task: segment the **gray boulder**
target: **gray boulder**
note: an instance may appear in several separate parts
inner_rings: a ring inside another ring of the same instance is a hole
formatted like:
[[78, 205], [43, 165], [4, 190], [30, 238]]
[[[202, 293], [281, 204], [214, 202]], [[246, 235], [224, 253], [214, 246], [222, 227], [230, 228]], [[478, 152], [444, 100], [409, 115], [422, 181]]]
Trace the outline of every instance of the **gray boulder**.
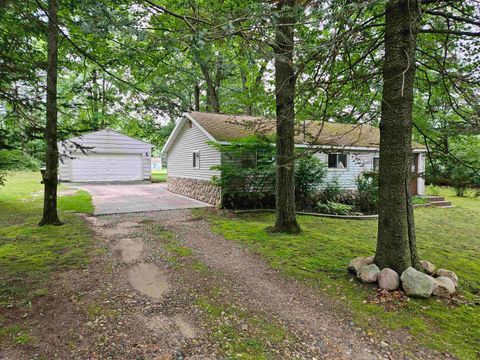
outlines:
[[453, 294], [455, 293], [455, 285], [453, 281], [449, 278], [447, 277], [437, 277], [439, 278], [434, 278], [434, 284], [435, 286], [433, 290], [433, 295], [440, 297], [448, 297]]
[[361, 282], [366, 283], [373, 283], [377, 281], [378, 275], [380, 272], [380, 270], [377, 265], [373, 264], [369, 264], [371, 265], [366, 265], [361, 267], [357, 273], [357, 277], [359, 278]]
[[435, 265], [430, 262], [425, 260], [421, 260], [420, 263], [420, 264], [422, 268], [427, 274], [432, 275], [434, 274], [436, 269]]
[[357, 274], [359, 270], [362, 266], [369, 265], [367, 258], [363, 257], [357, 257], [351, 261], [348, 267], [348, 271], [352, 273]]
[[401, 276], [402, 286], [405, 292], [409, 297], [424, 298], [429, 298], [432, 294], [434, 287], [434, 282], [433, 278], [417, 270], [412, 267], [410, 267], [404, 271]]
[[399, 288], [400, 282], [399, 275], [393, 270], [389, 268], [383, 268], [378, 275], [378, 284], [381, 289], [386, 289], [384, 290], [392, 291], [396, 290]]
[[436, 276], [439, 277], [446, 277], [451, 279], [456, 287], [457, 287], [458, 283], [458, 276], [452, 271], [444, 269], [439, 269], [438, 271], [437, 269]]

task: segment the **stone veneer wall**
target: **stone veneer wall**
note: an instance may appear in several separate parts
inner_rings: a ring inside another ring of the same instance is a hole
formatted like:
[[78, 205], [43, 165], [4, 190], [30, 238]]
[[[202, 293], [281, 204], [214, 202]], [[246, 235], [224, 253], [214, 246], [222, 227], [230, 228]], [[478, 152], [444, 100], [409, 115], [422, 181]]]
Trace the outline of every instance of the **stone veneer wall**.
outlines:
[[219, 205], [221, 202], [221, 192], [219, 187], [210, 183], [212, 181], [189, 178], [178, 177], [168, 176], [167, 182], [167, 186], [168, 190], [174, 193], [189, 197], [198, 200], [209, 203], [213, 205]]

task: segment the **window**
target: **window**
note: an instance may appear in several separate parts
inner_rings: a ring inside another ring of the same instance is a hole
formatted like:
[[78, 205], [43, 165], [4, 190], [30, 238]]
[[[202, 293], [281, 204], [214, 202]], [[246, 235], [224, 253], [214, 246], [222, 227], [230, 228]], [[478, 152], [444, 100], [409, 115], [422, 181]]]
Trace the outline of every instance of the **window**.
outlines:
[[341, 169], [347, 169], [347, 155], [345, 154], [328, 154], [328, 168]]
[[193, 168], [199, 169], [200, 167], [200, 152], [198, 151], [194, 151], [192, 154], [193, 164], [192, 162]]
[[379, 171], [379, 159], [378, 157], [374, 157], [373, 160], [373, 171]]

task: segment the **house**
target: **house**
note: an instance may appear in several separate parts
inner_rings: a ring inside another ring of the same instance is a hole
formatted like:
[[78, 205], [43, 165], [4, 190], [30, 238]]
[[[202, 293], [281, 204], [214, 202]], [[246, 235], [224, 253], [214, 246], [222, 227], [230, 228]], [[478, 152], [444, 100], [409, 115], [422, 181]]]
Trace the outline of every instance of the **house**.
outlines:
[[[221, 152], [210, 144], [213, 142], [226, 145], [233, 140], [259, 133], [264, 134], [274, 134], [276, 121], [257, 117], [228, 115], [198, 112], [192, 112], [185, 115], [177, 124], [162, 150], [162, 154], [168, 158], [168, 189], [173, 192], [213, 204], [221, 202], [221, 191], [211, 183], [212, 178], [221, 174], [211, 167], [221, 165], [222, 159]], [[304, 121], [296, 124], [295, 147], [315, 150], [315, 155], [327, 165], [327, 179], [338, 178], [341, 185], [347, 190], [354, 190], [356, 186], [356, 179], [363, 171], [378, 171], [380, 134], [379, 129], [367, 124], [344, 124], [329, 122]], [[412, 169], [417, 175], [412, 181], [412, 194], [424, 195], [425, 188], [423, 176], [425, 165], [425, 148], [421, 145], [413, 143], [414, 164]]]
[[60, 181], [69, 182], [91, 182], [130, 181], [149, 180], [151, 173], [151, 154], [153, 145], [130, 137], [108, 128], [66, 140], [58, 143], [60, 157], [59, 174]]

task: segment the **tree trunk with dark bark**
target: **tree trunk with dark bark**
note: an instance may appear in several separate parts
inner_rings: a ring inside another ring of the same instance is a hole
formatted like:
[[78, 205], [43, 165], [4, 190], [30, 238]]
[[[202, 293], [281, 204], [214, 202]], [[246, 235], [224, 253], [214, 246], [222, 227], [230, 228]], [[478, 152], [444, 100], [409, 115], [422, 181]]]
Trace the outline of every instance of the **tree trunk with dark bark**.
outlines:
[[294, 36], [294, 24], [293, 8], [296, 0], [284, 0], [279, 2], [277, 9], [280, 14], [277, 25], [274, 49], [275, 57], [275, 80], [276, 102], [276, 202], [277, 218], [273, 231], [278, 232], [297, 233], [301, 231], [296, 219], [295, 206], [294, 156], [294, 129], [295, 117], [294, 106], [296, 77], [293, 64]]
[[198, 84], [195, 84], [194, 89], [194, 110], [196, 111], [200, 111], [200, 88]]
[[385, 43], [385, 56], [383, 68], [383, 87], [380, 132], [379, 200], [379, 206], [378, 235], [375, 262], [380, 268], [391, 268], [400, 274], [410, 266], [418, 267], [413, 211], [410, 187], [412, 168], [412, 117], [415, 68], [415, 54], [416, 42], [420, 19], [419, 3], [415, 0], [392, 0], [387, 3], [386, 8]]
[[45, 225], [61, 225], [57, 212], [58, 158], [57, 135], [57, 85], [58, 37], [57, 20], [58, 0], [49, 0], [48, 7], [49, 20], [48, 23], [48, 57], [47, 80], [47, 116], [45, 134], [45, 138], [47, 147], [46, 152], [46, 170], [43, 177], [44, 187], [44, 199], [43, 216], [39, 224], [40, 226]]

